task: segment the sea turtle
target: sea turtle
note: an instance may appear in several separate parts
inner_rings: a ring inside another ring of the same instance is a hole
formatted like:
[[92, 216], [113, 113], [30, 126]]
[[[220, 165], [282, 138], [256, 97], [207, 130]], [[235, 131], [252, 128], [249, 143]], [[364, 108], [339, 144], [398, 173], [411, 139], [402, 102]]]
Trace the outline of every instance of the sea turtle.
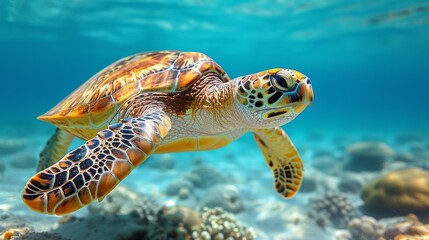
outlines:
[[[313, 101], [313, 91], [310, 79], [297, 71], [279, 68], [262, 71], [230, 80], [224, 70], [208, 56], [198, 52], [160, 51], [137, 54], [123, 58], [99, 72], [39, 119], [54, 124], [58, 129], [50, 139], [41, 154], [37, 173], [29, 180], [22, 195], [23, 201], [32, 209], [41, 213], [61, 215], [70, 213], [81, 208], [96, 199], [100, 201], [122, 180], [135, 168], [152, 154], [159, 153], [206, 150], [220, 148], [230, 143], [248, 131], [252, 131], [256, 141], [274, 175], [276, 191], [286, 198], [294, 196], [300, 187], [303, 168], [301, 160], [295, 147], [280, 126], [292, 120]], [[85, 144], [67, 154], [65, 154], [74, 136], [87, 140]]]

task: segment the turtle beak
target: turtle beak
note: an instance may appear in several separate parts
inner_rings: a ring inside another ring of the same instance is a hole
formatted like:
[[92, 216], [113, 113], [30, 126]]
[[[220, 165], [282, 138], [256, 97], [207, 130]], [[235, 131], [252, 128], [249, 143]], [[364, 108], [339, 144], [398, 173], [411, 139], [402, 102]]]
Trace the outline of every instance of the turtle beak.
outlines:
[[313, 101], [314, 97], [311, 79], [299, 72], [294, 70], [292, 70], [295, 74], [299, 82], [303, 84], [305, 89], [304, 92], [306, 93], [307, 97], [308, 105], [311, 106], [312, 106]]
[[314, 97], [313, 90], [311, 83], [311, 81], [312, 80], [308, 79], [309, 85], [307, 82], [308, 90], [308, 96], [309, 106], [312, 106], [313, 101]]

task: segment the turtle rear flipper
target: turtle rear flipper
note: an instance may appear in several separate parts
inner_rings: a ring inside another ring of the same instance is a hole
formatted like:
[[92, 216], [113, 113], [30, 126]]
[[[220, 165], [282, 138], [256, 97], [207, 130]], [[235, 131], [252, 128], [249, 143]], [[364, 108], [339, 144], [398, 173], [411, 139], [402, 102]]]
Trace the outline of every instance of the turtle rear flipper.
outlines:
[[122, 120], [118, 123], [111, 125], [106, 129], [101, 131], [94, 137], [78, 148], [68, 154], [54, 165], [36, 174], [28, 181], [22, 197], [24, 201], [31, 209], [43, 213], [61, 215], [69, 213], [81, 208], [96, 199], [101, 199], [105, 196], [136, 167], [151, 155], [160, 144], [171, 127], [170, 119], [163, 113], [150, 113], [141, 118], [130, 118]]
[[54, 164], [66, 154], [69, 146], [72, 141], [74, 137], [73, 135], [59, 128], [57, 128], [55, 132], [48, 141], [42, 152], [40, 153], [38, 166], [36, 171], [40, 171]]
[[297, 193], [300, 187], [302, 180], [303, 164], [298, 152], [285, 132], [279, 127], [268, 129], [260, 129], [254, 130], [254, 137], [266, 160], [266, 162], [272, 171], [275, 179], [274, 187], [279, 194], [286, 198], [291, 198]]

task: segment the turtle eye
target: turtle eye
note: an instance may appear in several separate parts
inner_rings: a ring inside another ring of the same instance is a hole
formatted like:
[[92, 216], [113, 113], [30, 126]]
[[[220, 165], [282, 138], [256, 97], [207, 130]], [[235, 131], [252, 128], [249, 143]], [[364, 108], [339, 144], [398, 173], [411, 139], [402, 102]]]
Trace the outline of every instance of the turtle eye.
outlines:
[[271, 75], [271, 82], [274, 87], [278, 90], [281, 91], [290, 91], [294, 89], [296, 85], [296, 81], [294, 80], [293, 76], [283, 76], [285, 77], [275, 74], [273, 75]]

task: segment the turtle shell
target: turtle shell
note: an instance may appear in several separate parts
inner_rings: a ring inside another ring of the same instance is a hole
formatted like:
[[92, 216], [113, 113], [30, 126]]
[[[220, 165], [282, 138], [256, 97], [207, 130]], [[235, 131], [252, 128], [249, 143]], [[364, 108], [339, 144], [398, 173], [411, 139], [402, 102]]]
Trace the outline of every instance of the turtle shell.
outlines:
[[64, 129], [81, 138], [88, 138], [94, 136], [98, 130], [109, 124], [117, 111], [127, 99], [143, 92], [180, 92], [185, 90], [189, 87], [203, 75], [208, 72], [214, 72], [218, 74], [226, 81], [230, 81], [228, 77], [220, 66], [214, 62], [211, 58], [201, 53], [195, 52], [163, 51], [157, 52], [140, 53], [121, 59], [102, 70], [91, 78], [48, 112], [38, 118], [39, 119], [53, 124], [60, 128]]

